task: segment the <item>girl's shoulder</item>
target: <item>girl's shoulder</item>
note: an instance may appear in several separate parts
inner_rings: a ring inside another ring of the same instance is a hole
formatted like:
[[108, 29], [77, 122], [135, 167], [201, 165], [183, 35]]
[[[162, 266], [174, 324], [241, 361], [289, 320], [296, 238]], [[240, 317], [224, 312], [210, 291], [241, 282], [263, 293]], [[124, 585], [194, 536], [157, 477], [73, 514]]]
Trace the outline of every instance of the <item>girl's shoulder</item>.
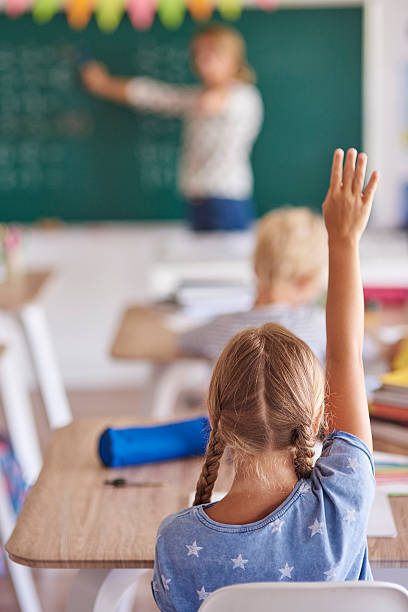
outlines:
[[180, 522], [183, 521], [195, 520], [196, 507], [191, 507], [180, 510], [165, 517], [160, 524], [157, 533], [157, 540], [161, 537], [166, 533], [174, 529], [176, 530], [180, 529]]
[[354, 504], [356, 509], [366, 507], [369, 511], [375, 490], [375, 477], [373, 456], [365, 443], [355, 436], [347, 432], [339, 431], [333, 431], [323, 442], [322, 451], [314, 466], [310, 479], [313, 491], [317, 494], [330, 501], [334, 499], [339, 503]]
[[330, 456], [333, 457], [341, 457], [351, 455], [364, 458], [365, 463], [370, 467], [374, 474], [374, 467], [373, 456], [365, 443], [361, 439], [350, 433], [343, 431], [333, 431], [327, 435], [322, 444], [322, 451], [319, 459], [323, 459]]

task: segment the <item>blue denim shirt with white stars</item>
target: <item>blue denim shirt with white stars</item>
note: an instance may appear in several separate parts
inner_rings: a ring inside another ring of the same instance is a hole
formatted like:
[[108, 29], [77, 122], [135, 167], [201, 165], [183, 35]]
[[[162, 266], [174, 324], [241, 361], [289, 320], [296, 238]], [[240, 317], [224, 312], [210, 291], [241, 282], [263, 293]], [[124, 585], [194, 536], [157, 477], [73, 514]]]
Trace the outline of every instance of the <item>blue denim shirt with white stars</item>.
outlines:
[[372, 576], [368, 560], [366, 530], [375, 490], [374, 467], [372, 456], [365, 444], [353, 435], [343, 432], [333, 432], [325, 440], [320, 458], [316, 462], [310, 478], [299, 480], [289, 497], [273, 512], [261, 520], [245, 525], [222, 524], [211, 519], [204, 511], [208, 504], [185, 509], [164, 519], [159, 528], [156, 546], [155, 567], [152, 588], [155, 601], [162, 612], [195, 612], [207, 596], [216, 589], [236, 583], [273, 581], [318, 581], [371, 580]]

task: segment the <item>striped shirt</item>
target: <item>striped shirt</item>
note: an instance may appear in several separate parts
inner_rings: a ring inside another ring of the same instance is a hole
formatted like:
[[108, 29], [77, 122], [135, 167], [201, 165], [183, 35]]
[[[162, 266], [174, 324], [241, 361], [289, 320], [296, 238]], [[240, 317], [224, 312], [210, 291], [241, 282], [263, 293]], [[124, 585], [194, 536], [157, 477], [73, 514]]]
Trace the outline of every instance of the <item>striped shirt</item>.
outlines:
[[269, 322], [280, 324], [288, 329], [308, 344], [320, 361], [324, 363], [325, 359], [326, 343], [325, 310], [316, 306], [292, 306], [285, 304], [274, 304], [244, 312], [240, 312], [219, 316], [203, 326], [195, 328], [183, 333], [179, 337], [179, 347], [182, 353], [204, 357], [215, 361], [229, 340], [237, 333], [248, 327], [257, 327]]
[[129, 104], [138, 109], [163, 114], [169, 116], [181, 116], [184, 120], [182, 155], [179, 167], [179, 189], [190, 200], [204, 198], [248, 199], [252, 196], [253, 179], [250, 158], [252, 147], [261, 127], [263, 118], [263, 105], [259, 91], [253, 85], [237, 82], [230, 87], [223, 109], [217, 114], [206, 114], [198, 110], [199, 88], [165, 84], [148, 78], [136, 77], [129, 82], [126, 93]]

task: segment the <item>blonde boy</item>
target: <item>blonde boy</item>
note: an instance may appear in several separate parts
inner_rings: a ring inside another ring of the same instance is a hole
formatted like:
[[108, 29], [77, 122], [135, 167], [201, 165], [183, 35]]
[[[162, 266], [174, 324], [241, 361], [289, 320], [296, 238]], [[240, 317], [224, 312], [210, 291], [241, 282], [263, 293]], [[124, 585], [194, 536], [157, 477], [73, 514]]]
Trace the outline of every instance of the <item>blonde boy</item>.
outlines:
[[207, 324], [189, 331], [181, 335], [179, 341], [181, 351], [185, 354], [199, 355], [215, 360], [232, 336], [247, 327], [259, 326], [267, 322], [275, 322], [285, 326], [308, 344], [320, 360], [324, 362], [326, 339], [324, 310], [315, 304], [322, 292], [327, 264], [327, 235], [322, 218], [305, 207], [288, 207], [267, 213], [259, 222], [256, 248], [254, 254], [254, 269], [257, 281], [256, 297], [252, 310], [245, 312], [238, 312], [217, 317]]

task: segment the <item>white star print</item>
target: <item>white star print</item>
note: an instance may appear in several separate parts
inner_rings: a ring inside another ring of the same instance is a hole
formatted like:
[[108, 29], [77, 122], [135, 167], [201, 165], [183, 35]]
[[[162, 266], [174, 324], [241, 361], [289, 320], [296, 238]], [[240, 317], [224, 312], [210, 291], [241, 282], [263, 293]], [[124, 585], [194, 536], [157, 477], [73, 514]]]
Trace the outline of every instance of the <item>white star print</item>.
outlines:
[[280, 568], [279, 570], [281, 573], [280, 580], [281, 580], [285, 577], [291, 578], [291, 573], [294, 568], [294, 566], [290, 567], [286, 561], [285, 567], [284, 568]]
[[169, 590], [169, 586], [168, 585], [171, 581], [171, 579], [166, 579], [164, 575], [162, 574], [161, 576], [163, 584], [165, 590]]
[[302, 482], [299, 488], [299, 492], [302, 493], [309, 493], [311, 490], [311, 485], [307, 482]]
[[349, 525], [356, 520], [355, 513], [355, 509], [347, 509], [347, 515], [345, 516], [345, 520], [347, 521]]
[[337, 572], [337, 568], [332, 564], [330, 570], [329, 570], [323, 573], [327, 576], [326, 580], [328, 580], [335, 577], [335, 576]]
[[231, 558], [231, 559], [233, 562], [233, 569], [238, 568], [244, 569], [245, 571], [245, 564], [249, 561], [245, 559], [243, 559], [241, 552], [237, 557], [238, 558]]
[[276, 520], [272, 522], [272, 533], [277, 532], [275, 531], [281, 532], [281, 529], [285, 521], [282, 520], [278, 518]]
[[312, 537], [317, 534], [323, 534], [323, 528], [324, 522], [319, 522], [317, 518], [318, 517], [316, 517], [313, 524], [308, 527], [311, 531], [310, 537]]
[[359, 464], [358, 460], [356, 457], [352, 458], [353, 457], [348, 457], [348, 462], [346, 467], [351, 469], [354, 473], [356, 470], [356, 469]]
[[210, 593], [205, 591], [205, 589], [203, 585], [200, 591], [196, 591], [198, 595], [200, 601], [203, 600], [204, 600], [208, 597]]
[[153, 583], [153, 589], [154, 591], [158, 591], [157, 581], [154, 580]]
[[198, 546], [196, 541], [194, 541], [192, 545], [184, 545], [187, 547], [188, 551], [187, 556], [193, 555], [197, 557], [199, 557], [198, 551], [202, 550], [204, 548], [200, 546]]

